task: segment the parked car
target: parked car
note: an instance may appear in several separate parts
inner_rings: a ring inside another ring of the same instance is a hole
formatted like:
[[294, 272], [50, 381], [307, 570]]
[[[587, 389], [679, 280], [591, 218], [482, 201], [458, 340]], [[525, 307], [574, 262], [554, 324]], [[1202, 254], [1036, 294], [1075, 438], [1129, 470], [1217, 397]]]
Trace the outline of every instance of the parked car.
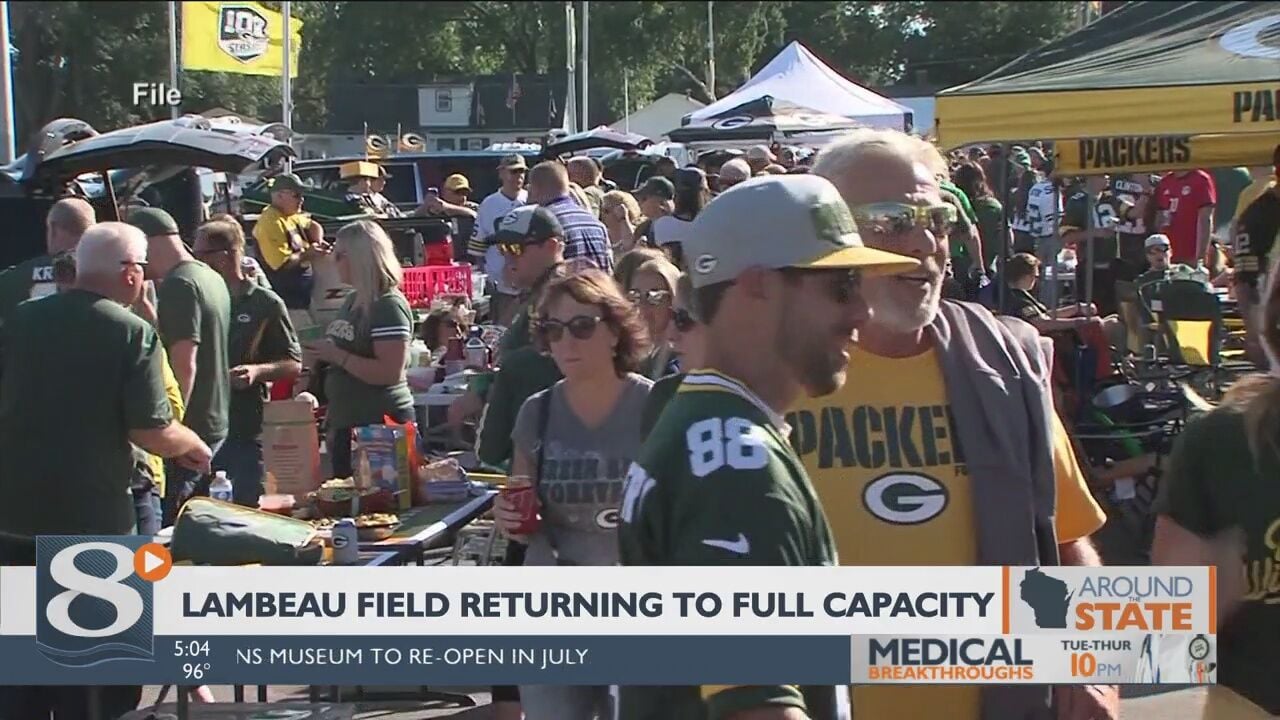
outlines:
[[[397, 153], [374, 161], [388, 170], [390, 176], [383, 194], [392, 202], [406, 211], [411, 211], [420, 205], [428, 188], [440, 188], [449, 174], [460, 173], [467, 177], [472, 188], [472, 199], [478, 202], [500, 187], [496, 166], [501, 158], [510, 154], [521, 154], [531, 166], [541, 159], [540, 151], [526, 147], [518, 151], [495, 149], [480, 151], [435, 151], [419, 153]], [[370, 159], [363, 156], [348, 156], [294, 162], [292, 169], [309, 189], [306, 202], [308, 210], [322, 215], [335, 217], [343, 213], [343, 208], [332, 203], [341, 203], [350, 183], [340, 178], [340, 166], [353, 161]], [[245, 213], [256, 213], [268, 200], [260, 183], [246, 189], [243, 199]]]
[[[203, 200], [196, 166], [238, 175], [253, 168], [274, 168], [294, 153], [288, 145], [266, 136], [215, 130], [199, 115], [173, 119], [100, 133], [82, 120], [60, 118], [41, 129], [25, 155], [0, 170], [0, 220], [6, 229], [7, 241], [0, 248], [0, 267], [7, 267], [45, 252], [44, 222], [48, 209], [56, 200], [71, 195], [84, 197], [94, 205], [100, 220], [118, 219], [120, 208], [138, 204], [162, 205], [175, 217], [184, 236], [189, 238], [204, 215]], [[98, 182], [86, 181], [91, 174], [98, 174]]]

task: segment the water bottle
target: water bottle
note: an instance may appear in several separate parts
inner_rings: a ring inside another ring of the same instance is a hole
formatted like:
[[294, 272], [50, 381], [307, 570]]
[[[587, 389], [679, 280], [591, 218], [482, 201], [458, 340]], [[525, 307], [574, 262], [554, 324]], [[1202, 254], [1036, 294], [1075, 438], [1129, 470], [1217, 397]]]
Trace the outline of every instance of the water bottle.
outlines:
[[336, 523], [331, 532], [331, 537], [333, 549], [333, 563], [339, 565], [348, 565], [357, 563], [359, 559], [359, 547], [358, 530], [352, 518], [343, 518]]
[[209, 496], [213, 499], [229, 503], [233, 501], [233, 486], [225, 471], [219, 471], [216, 472], [209, 488]]
[[482, 338], [482, 330], [478, 327], [471, 327], [465, 346], [465, 361], [468, 368], [479, 370], [487, 369], [489, 362], [489, 350]]

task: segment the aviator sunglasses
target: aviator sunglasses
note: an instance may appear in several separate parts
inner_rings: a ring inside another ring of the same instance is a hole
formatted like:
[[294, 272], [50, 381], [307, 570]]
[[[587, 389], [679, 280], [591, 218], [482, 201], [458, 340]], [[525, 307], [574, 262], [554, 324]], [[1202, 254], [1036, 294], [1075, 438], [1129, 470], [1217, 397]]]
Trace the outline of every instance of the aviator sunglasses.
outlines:
[[883, 202], [856, 206], [852, 210], [852, 215], [860, 231], [884, 235], [897, 235], [906, 233], [916, 227], [927, 229], [936, 236], [945, 235], [949, 233], [958, 219], [957, 209], [951, 204], [929, 205], [917, 205], [894, 202]]
[[627, 296], [633, 303], [646, 305], [654, 307], [670, 306], [672, 295], [670, 291], [657, 289], [653, 290], [643, 291], [636, 289], [632, 289], [627, 291]]

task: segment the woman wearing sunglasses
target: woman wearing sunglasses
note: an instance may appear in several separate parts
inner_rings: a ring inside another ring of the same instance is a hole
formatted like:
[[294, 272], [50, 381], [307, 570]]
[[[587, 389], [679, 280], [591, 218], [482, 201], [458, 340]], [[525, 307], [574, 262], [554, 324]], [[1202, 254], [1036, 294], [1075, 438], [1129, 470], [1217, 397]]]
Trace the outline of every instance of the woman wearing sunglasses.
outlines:
[[358, 220], [340, 229], [332, 255], [341, 282], [354, 288], [326, 330], [326, 337], [311, 347], [317, 358], [327, 365], [324, 388], [327, 396], [327, 441], [334, 477], [352, 476], [351, 429], [384, 423], [384, 415], [401, 424], [414, 420], [413, 400], [405, 378], [414, 317], [406, 299], [399, 289], [402, 272], [386, 232], [372, 220]]
[[[667, 330], [667, 339], [678, 358], [683, 371], [695, 370], [705, 366], [705, 342], [704, 327], [693, 312], [693, 290], [690, 277], [686, 272], [679, 276], [676, 286], [675, 304]], [[646, 437], [685, 377], [685, 372], [679, 372], [657, 380], [651, 389], [641, 417], [642, 438]]]
[[[612, 278], [599, 270], [589, 269], [550, 282], [538, 307], [537, 339], [548, 351], [565, 378], [547, 390], [532, 395], [521, 408], [511, 436], [515, 447], [511, 475], [530, 477], [536, 488], [540, 519], [537, 531], [527, 537], [513, 534], [522, 522], [517, 508], [500, 496], [493, 511], [498, 525], [509, 537], [528, 544], [525, 566], [570, 565], [612, 566], [618, 563], [616, 528], [624, 478], [640, 447], [640, 415], [650, 389], [651, 381], [631, 373], [648, 349], [647, 333], [637, 310], [622, 295]], [[520, 696], [526, 720], [602, 720], [611, 717], [609, 687], [521, 686]]]
[[680, 271], [666, 257], [649, 260], [641, 265], [632, 276], [627, 287], [627, 297], [638, 308], [652, 342], [652, 349], [647, 357], [641, 361], [639, 373], [653, 381], [679, 371], [677, 356], [668, 340], [668, 329], [671, 321]]

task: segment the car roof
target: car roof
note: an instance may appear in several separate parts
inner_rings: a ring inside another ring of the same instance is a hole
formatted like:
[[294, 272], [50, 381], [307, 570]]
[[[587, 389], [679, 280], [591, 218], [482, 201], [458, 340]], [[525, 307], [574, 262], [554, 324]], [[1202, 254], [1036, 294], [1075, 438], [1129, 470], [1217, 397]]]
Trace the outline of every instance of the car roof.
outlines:
[[385, 157], [375, 158], [364, 155], [352, 155], [294, 161], [294, 168], [317, 167], [342, 164], [353, 161], [363, 161], [387, 164], [401, 163], [425, 159], [456, 158], [499, 158], [514, 154], [525, 156], [541, 156], [541, 150], [522, 149], [518, 150], [434, 151], [407, 153], [398, 153]]

